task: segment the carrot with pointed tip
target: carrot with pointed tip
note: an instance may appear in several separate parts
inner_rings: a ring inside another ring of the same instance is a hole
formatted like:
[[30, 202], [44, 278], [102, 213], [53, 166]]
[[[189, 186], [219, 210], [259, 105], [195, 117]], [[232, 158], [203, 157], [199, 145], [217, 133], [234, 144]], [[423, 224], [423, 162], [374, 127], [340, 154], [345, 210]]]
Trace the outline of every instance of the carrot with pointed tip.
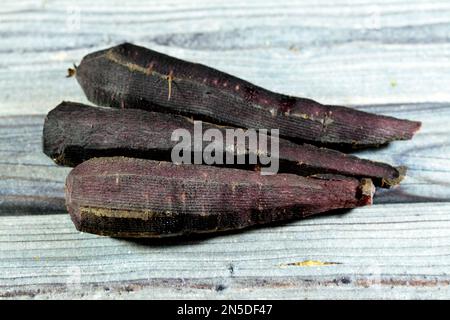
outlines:
[[[179, 142], [171, 140], [172, 132], [177, 129], [185, 129], [193, 135], [194, 126], [192, 120], [182, 116], [132, 109], [119, 109], [94, 107], [65, 101], [49, 112], [45, 120], [43, 132], [43, 151], [58, 164], [74, 166], [92, 157], [111, 156], [125, 156], [170, 161], [172, 148]], [[387, 164], [363, 159], [337, 151], [305, 144], [296, 144], [283, 139], [279, 139], [279, 152], [280, 172], [308, 175], [323, 173], [331, 173], [349, 176], [371, 178], [376, 185], [387, 187], [397, 184], [403, 177], [404, 173], [401, 169], [393, 167]], [[225, 138], [226, 127], [203, 123], [203, 129], [218, 129]], [[247, 154], [254, 153], [261, 154], [260, 150], [250, 150], [246, 148]], [[271, 150], [270, 140], [268, 139], [268, 150]], [[225, 151], [236, 149], [232, 148], [224, 147]], [[193, 141], [190, 149], [194, 150]], [[264, 139], [264, 135], [260, 135], [260, 139]], [[204, 142], [203, 150], [207, 143]]]
[[66, 205], [76, 228], [80, 231], [119, 237], [160, 237], [184, 235], [194, 233], [209, 233], [246, 228], [251, 226], [294, 219], [342, 208], [351, 208], [371, 204], [374, 188], [369, 178], [360, 180], [352, 178], [336, 176], [309, 178], [288, 174], [264, 176], [252, 171], [197, 165], [176, 165], [172, 163], [132, 158], [114, 157], [110, 158], [94, 158], [80, 164], [71, 171], [66, 180]]
[[76, 78], [90, 101], [98, 105], [122, 108], [136, 108], [188, 115], [200, 120], [246, 128], [263, 129], [279, 129], [282, 137], [314, 144], [336, 147], [364, 147], [385, 144], [391, 141], [410, 139], [420, 127], [420, 122], [404, 120], [386, 116], [373, 114], [345, 107], [324, 105], [312, 100], [275, 93], [228, 74], [203, 65], [185, 61], [135, 45], [125, 43], [114, 47], [89, 54], [83, 58], [75, 73]]

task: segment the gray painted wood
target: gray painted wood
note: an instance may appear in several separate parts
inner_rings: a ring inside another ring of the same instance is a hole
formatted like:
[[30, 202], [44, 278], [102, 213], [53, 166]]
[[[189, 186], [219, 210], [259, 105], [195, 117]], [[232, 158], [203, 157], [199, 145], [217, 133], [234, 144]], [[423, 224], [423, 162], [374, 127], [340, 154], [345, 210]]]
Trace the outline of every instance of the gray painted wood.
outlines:
[[[97, 297], [108, 298], [121, 297], [154, 298], [178, 297], [219, 298], [251, 297], [268, 298], [306, 298], [329, 297], [342, 298], [411, 297], [446, 297], [449, 293], [448, 261], [450, 254], [450, 203], [429, 205], [421, 203], [413, 206], [398, 204], [381, 205], [353, 210], [349, 213], [304, 220], [269, 228], [258, 228], [239, 233], [191, 240], [153, 241], [130, 241], [79, 233], [75, 231], [67, 215], [12, 216], [0, 218], [0, 294], [4, 297]], [[306, 261], [317, 261], [314, 266], [289, 265]]]
[[65, 79], [66, 69], [88, 52], [126, 41], [147, 46], [186, 59], [207, 64], [237, 75], [273, 90], [314, 98], [325, 103], [356, 104], [426, 102], [448, 102], [450, 98], [448, 87], [450, 80], [450, 43], [450, 5], [448, 1], [417, 0], [404, 2], [386, 0], [349, 2], [345, 0], [333, 1], [263, 1], [253, 0], [244, 4], [236, 0], [224, 2], [198, 1], [153, 1], [145, 4], [137, 0], [125, 3], [119, 1], [78, 2], [75, 6], [70, 1], [33, 1], [17, 4], [13, 1], [2, 2], [1, 17], [0, 81], [5, 92], [1, 112], [10, 114], [35, 113], [42, 114], [64, 99], [86, 101], [73, 79]]
[[[299, 298], [449, 298], [450, 236], [450, 141], [448, 123], [450, 119], [450, 3], [446, 1], [339, 0], [301, 1], [220, 1], [201, 0], [196, 2], [179, 0], [143, 2], [136, 1], [78, 1], [75, 5], [68, 1], [3, 1], [0, 10], [0, 268], [0, 298]], [[87, 102], [75, 80], [65, 78], [66, 69], [88, 52], [129, 41], [189, 60], [210, 65], [276, 91], [313, 98], [321, 102], [349, 105], [368, 111], [423, 121], [423, 129], [412, 141], [392, 143], [388, 148], [356, 152], [360, 156], [410, 167], [408, 176], [399, 188], [379, 191], [373, 207], [354, 210], [344, 215], [297, 221], [289, 224], [208, 238], [162, 242], [135, 242], [77, 233], [64, 210], [63, 185], [69, 168], [57, 167], [41, 153], [41, 133], [44, 114], [63, 100]], [[338, 264], [306, 266], [286, 264], [311, 260]]]

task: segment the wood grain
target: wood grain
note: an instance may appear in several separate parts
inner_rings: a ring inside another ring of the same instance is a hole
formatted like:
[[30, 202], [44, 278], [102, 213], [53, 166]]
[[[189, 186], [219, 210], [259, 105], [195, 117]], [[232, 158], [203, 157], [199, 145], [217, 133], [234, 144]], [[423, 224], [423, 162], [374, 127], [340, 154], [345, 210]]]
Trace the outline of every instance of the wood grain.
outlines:
[[[443, 0], [393, 0], [245, 1], [178, 0], [162, 1], [77, 1], [3, 1], [0, 7], [0, 260], [0, 298], [198, 298], [450, 298], [449, 279], [450, 139], [448, 123], [450, 118], [450, 2]], [[350, 105], [365, 110], [423, 122], [423, 130], [411, 141], [394, 143], [382, 150], [357, 152], [359, 156], [409, 167], [408, 176], [399, 188], [378, 192], [374, 207], [355, 210], [345, 215], [306, 220], [287, 225], [218, 237], [171, 243], [141, 243], [77, 233], [65, 213], [63, 205], [63, 183], [69, 169], [56, 166], [41, 153], [41, 131], [45, 113], [64, 100], [87, 102], [74, 79], [65, 79], [66, 69], [87, 54], [126, 41], [132, 42], [187, 60], [204, 63], [278, 92], [313, 98], [323, 103]], [[307, 267], [283, 265], [308, 260], [341, 264]]]
[[6, 1], [0, 16], [0, 77], [3, 98], [1, 114], [45, 113], [62, 100], [86, 102], [75, 80], [64, 78], [67, 69], [89, 52], [127, 41], [184, 59], [203, 63], [235, 75], [272, 90], [299, 96], [311, 97], [320, 102], [346, 105], [401, 102], [445, 102], [450, 100], [448, 85], [450, 81], [450, 20], [450, 2], [418, 0], [404, 2], [386, 0], [349, 2], [344, 0], [334, 1], [328, 0], [311, 3], [307, 1], [250, 1], [245, 4], [235, 0], [226, 3], [204, 0], [193, 3], [178, 0], [167, 2], [154, 1], [144, 4], [136, 0], [124, 4], [119, 1], [99, 1], [94, 4], [81, 0], [75, 5], [68, 1], [33, 1], [17, 4], [13, 1]]
[[[351, 298], [397, 297], [406, 298], [446, 297], [449, 293], [450, 232], [449, 203], [434, 204], [431, 211], [429, 204], [403, 205], [381, 205], [353, 210], [347, 214], [315, 218], [269, 228], [258, 228], [246, 232], [210, 238], [198, 238], [190, 240], [158, 241], [129, 241], [78, 233], [73, 227], [68, 215], [56, 215], [17, 217], [1, 217], [0, 222], [0, 296], [12, 298], [80, 297], [101, 298], [165, 298], [169, 297], [214, 298], [315, 298], [320, 297]], [[317, 262], [311, 266], [297, 266], [288, 264], [312, 260]], [[332, 264], [321, 266], [319, 262]]]

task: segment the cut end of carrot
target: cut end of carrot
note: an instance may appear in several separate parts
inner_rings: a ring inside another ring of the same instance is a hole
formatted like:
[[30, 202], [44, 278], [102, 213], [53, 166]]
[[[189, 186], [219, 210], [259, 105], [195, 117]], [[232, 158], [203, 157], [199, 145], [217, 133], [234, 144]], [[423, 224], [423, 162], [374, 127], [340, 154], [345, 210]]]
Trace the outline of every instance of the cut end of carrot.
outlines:
[[76, 71], [78, 67], [77, 66], [76, 64], [73, 64], [73, 68], [68, 68], [67, 70], [67, 74], [66, 76], [67, 78], [72, 77], [76, 75]]
[[68, 68], [67, 71], [66, 79], [67, 78], [73, 77], [76, 73], [76, 69], [70, 68]]
[[392, 178], [383, 178], [381, 184], [382, 187], [385, 187], [390, 188], [399, 185], [401, 181], [405, 178], [407, 170], [407, 167], [405, 166], [399, 166], [395, 168], [398, 172], [398, 177]]
[[359, 200], [358, 205], [360, 206], [371, 205], [373, 202], [373, 196], [375, 192], [375, 187], [371, 179], [366, 178], [362, 178], [359, 187], [359, 192], [358, 196]]

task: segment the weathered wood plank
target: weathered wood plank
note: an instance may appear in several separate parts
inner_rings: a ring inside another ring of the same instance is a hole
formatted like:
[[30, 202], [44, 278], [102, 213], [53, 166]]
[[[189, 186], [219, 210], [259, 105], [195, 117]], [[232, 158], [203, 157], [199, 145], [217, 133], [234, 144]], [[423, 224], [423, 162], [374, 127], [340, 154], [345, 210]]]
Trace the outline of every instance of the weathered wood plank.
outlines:
[[[245, 1], [178, 0], [143, 2], [138, 0], [82, 2], [29, 0], [25, 1], [3, 1], [0, 10], [0, 268], [0, 297], [25, 298], [205, 298], [449, 298], [449, 242], [450, 148], [449, 144], [450, 76], [450, 2], [443, 0], [393, 0]], [[371, 111], [425, 121], [423, 129], [412, 141], [395, 143], [382, 150], [357, 152], [361, 156], [411, 167], [408, 176], [400, 188], [380, 192], [375, 201], [380, 203], [429, 201], [425, 203], [377, 205], [352, 211], [348, 214], [301, 221], [279, 227], [256, 229], [249, 232], [185, 242], [154, 243], [132, 242], [77, 233], [66, 215], [22, 216], [18, 214], [63, 212], [63, 183], [69, 169], [57, 167], [41, 153], [40, 133], [44, 114], [62, 100], [86, 101], [74, 79], [64, 79], [66, 69], [90, 51], [111, 46], [127, 40], [188, 60], [208, 64], [276, 91], [313, 98], [325, 103], [347, 104]], [[343, 263], [336, 265], [305, 267], [279, 265], [306, 260]]]
[[[360, 109], [406, 118], [423, 120], [423, 129], [410, 141], [395, 142], [380, 150], [370, 150], [355, 152], [360, 156], [397, 165], [407, 165], [409, 169], [407, 177], [399, 187], [391, 190], [379, 190], [375, 199], [375, 203], [416, 202], [425, 202], [450, 201], [450, 188], [448, 182], [450, 178], [450, 137], [447, 123], [450, 116], [450, 104], [427, 104], [377, 105], [359, 107]], [[0, 118], [0, 214], [16, 212], [21, 213], [47, 213], [56, 211], [65, 212], [63, 195], [65, 177], [71, 169], [55, 166], [52, 161], [42, 153], [42, 129], [44, 118], [43, 114], [32, 116], [4, 116]]]
[[78, 1], [75, 5], [68, 1], [49, 2], [33, 1], [21, 5], [8, 1], [0, 13], [0, 76], [2, 103], [1, 114], [43, 114], [63, 99], [86, 101], [74, 79], [64, 79], [67, 67], [79, 62], [86, 53], [125, 41], [133, 42], [185, 59], [210, 65], [276, 91], [314, 98], [325, 103], [348, 104], [363, 104], [405, 102], [449, 101], [450, 63], [448, 58], [450, 50], [450, 6], [448, 2], [415, 0], [402, 3], [395, 1], [359, 1], [352, 5], [345, 1], [285, 1], [263, 2], [254, 0], [243, 4], [235, 0], [227, 3], [203, 1], [192, 3], [181, 1], [143, 3], [99, 2]]
[[[67, 215], [30, 216], [26, 217], [0, 217], [0, 297], [102, 297], [169, 298], [187, 296], [199, 298], [306, 298], [323, 297], [346, 298], [352, 297], [367, 298], [381, 297], [414, 298], [446, 297], [449, 293], [450, 237], [450, 203], [409, 205], [398, 204], [380, 205], [353, 210], [348, 214], [319, 217], [268, 228], [253, 229], [246, 232], [206, 238], [198, 237], [190, 240], [148, 241], [129, 241], [80, 233], [75, 230]], [[331, 263], [330, 265], [298, 266], [288, 264], [310, 260]]]

